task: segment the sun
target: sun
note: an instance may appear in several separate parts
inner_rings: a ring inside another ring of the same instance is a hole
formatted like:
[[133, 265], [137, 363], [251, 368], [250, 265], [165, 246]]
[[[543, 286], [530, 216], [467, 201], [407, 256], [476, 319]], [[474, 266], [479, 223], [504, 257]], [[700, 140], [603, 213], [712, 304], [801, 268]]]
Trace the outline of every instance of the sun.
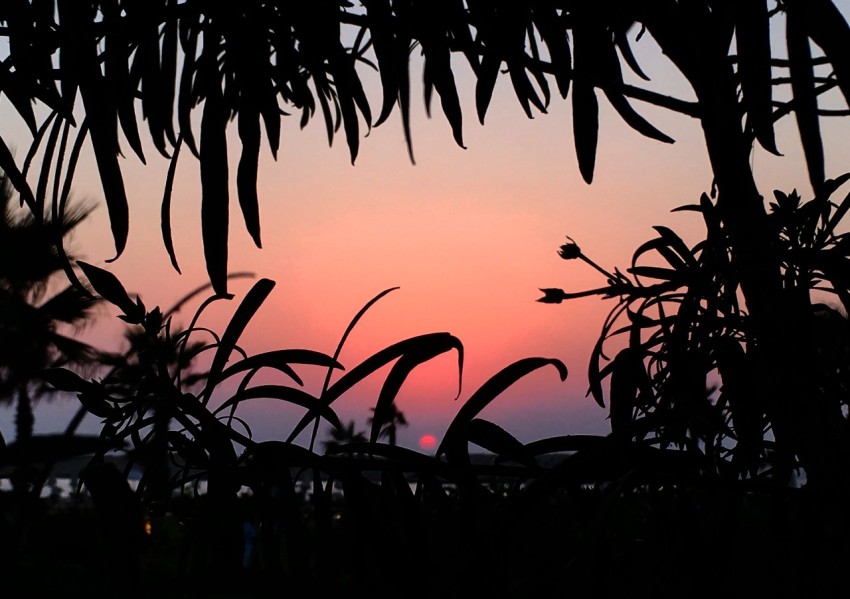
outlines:
[[421, 450], [428, 451], [432, 451], [436, 448], [437, 440], [435, 436], [431, 434], [425, 434], [420, 437], [418, 443]]

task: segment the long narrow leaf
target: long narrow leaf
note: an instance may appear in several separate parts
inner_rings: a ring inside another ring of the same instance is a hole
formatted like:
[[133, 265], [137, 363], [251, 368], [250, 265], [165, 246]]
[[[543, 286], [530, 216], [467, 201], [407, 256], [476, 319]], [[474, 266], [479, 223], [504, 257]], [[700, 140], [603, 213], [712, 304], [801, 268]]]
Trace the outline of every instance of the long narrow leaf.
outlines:
[[475, 418], [469, 422], [467, 429], [467, 440], [472, 443], [496, 455], [499, 460], [504, 460], [516, 461], [529, 466], [536, 466], [535, 460], [526, 452], [523, 444], [506, 430], [494, 423], [480, 418]]
[[559, 19], [554, 7], [549, 3], [534, 3], [532, 10], [534, 24], [546, 45], [549, 53], [556, 82], [562, 98], [566, 98], [573, 78], [572, 65], [572, 58], [569, 43], [569, 36], [563, 20]]
[[524, 377], [545, 366], [554, 366], [557, 370], [561, 381], [566, 380], [568, 373], [566, 366], [559, 360], [546, 358], [533, 357], [522, 359], [509, 365], [500, 371], [483, 384], [466, 402], [459, 410], [450, 424], [436, 453], [439, 457], [447, 448], [465, 439], [465, 432], [471, 420], [479, 415], [482, 410], [511, 386]]
[[607, 87], [603, 89], [607, 98], [623, 120], [631, 127], [646, 137], [660, 141], [664, 143], [674, 143], [674, 139], [663, 133], [650, 123], [634, 109], [623, 94]]
[[294, 380], [297, 384], [302, 385], [303, 383], [295, 371], [291, 368], [290, 364], [302, 364], [323, 367], [331, 369], [343, 369], [342, 365], [336, 360], [325, 354], [316, 351], [297, 349], [289, 349], [285, 350], [276, 350], [254, 355], [243, 359], [222, 371], [219, 379], [222, 381], [241, 372], [265, 367], [279, 370]]
[[370, 22], [370, 33], [374, 50], [378, 62], [382, 89], [382, 107], [374, 126], [380, 126], [389, 116], [398, 99], [400, 81], [399, 80], [398, 66], [401, 59], [396, 53], [392, 11], [389, 0], [367, 0], [364, 4], [367, 16]]
[[204, 105], [201, 128], [200, 166], [201, 174], [202, 200], [201, 212], [203, 248], [207, 271], [215, 291], [223, 295], [227, 293], [228, 232], [229, 228], [229, 181], [226, 130], [227, 116], [217, 78], [207, 82], [207, 97]]
[[110, 272], [82, 261], [76, 261], [96, 293], [117, 307], [134, 323], [140, 323], [144, 315], [138, 303], [132, 300], [118, 278]]
[[739, 69], [744, 103], [747, 110], [749, 122], [759, 143], [768, 151], [778, 155], [774, 134], [771, 101], [772, 97], [770, 31], [770, 23], [766, 0], [751, 0], [744, 2], [736, 2], [731, 5], [735, 12], [736, 26], [735, 30]]
[[240, 304], [227, 326], [223, 334], [210, 368], [208, 382], [200, 397], [203, 405], [208, 403], [215, 386], [215, 382], [219, 380], [226, 364], [242, 333], [259, 308], [271, 292], [275, 285], [274, 281], [267, 279], [261, 279], [256, 282]]
[[21, 198], [34, 214], [36, 211], [36, 204], [34, 196], [24, 176], [18, 168], [12, 155], [4, 140], [0, 136], [0, 168], [7, 177], [16, 190], [21, 194]]
[[849, 108], [850, 106], [850, 25], [835, 3], [824, 0], [795, 0], [793, 3], [798, 10], [804, 10], [807, 14], [806, 23], [808, 33], [812, 39], [822, 50], [832, 65], [835, 78]]
[[[362, 380], [371, 375], [385, 366], [407, 354], [420, 357], [420, 361], [456, 349], [458, 353], [459, 373], [459, 381], [462, 375], [463, 357], [463, 346], [459, 339], [448, 333], [431, 333], [410, 338], [394, 344], [377, 352], [350, 370], [326, 390], [321, 397], [322, 403], [329, 405]], [[309, 412], [295, 427], [289, 437], [289, 441], [298, 436], [316, 415]]]
[[[414, 350], [401, 356], [392, 367], [382, 387], [374, 409], [370, 434], [370, 442], [375, 444], [383, 426], [391, 421], [393, 415], [391, 407], [395, 400], [404, 382], [412, 371], [419, 365], [428, 361], [447, 351], [447, 345], [440, 343], [429, 344], [421, 343]], [[460, 351], [459, 342], [454, 346]]]
[[278, 385], [262, 385], [241, 390], [231, 397], [216, 409], [214, 414], [235, 406], [244, 401], [255, 399], [276, 399], [311, 410], [318, 410], [320, 416], [324, 418], [335, 427], [340, 428], [342, 425], [336, 413], [327, 405], [320, 405], [317, 398], [300, 389]]
[[259, 204], [257, 188], [258, 164], [260, 145], [260, 135], [259, 111], [249, 109], [246, 105], [238, 116], [238, 132], [242, 146], [242, 150], [237, 172], [237, 187], [239, 203], [246, 227], [258, 249], [262, 247], [260, 229]]
[[176, 172], [177, 162], [182, 145], [183, 135], [182, 130], [176, 141], [170, 160], [164, 188], [163, 199], [161, 205], [161, 231], [164, 245], [174, 269], [179, 273], [181, 272], [176, 256], [173, 244], [171, 220], [171, 206], [172, 200], [173, 184]]
[[810, 43], [802, 20], [805, 16], [796, 11], [789, 10], [786, 19], [786, 34], [790, 66], [791, 86], [794, 97], [794, 109], [808, 170], [809, 178], [813, 188], [817, 194], [825, 178], [824, 156], [818, 116], [818, 107]]
[[53, 158], [59, 139], [59, 134], [62, 128], [63, 123], [61, 119], [56, 119], [48, 136], [42, 161], [41, 169], [36, 190], [36, 211], [33, 215], [39, 223], [44, 217], [44, 210], [50, 173], [53, 166]]
[[476, 83], [475, 94], [476, 108], [480, 124], [484, 124], [485, 116], [489, 106], [502, 62], [500, 58], [491, 52], [489, 52], [484, 55], [479, 68], [479, 75]]
[[594, 175], [599, 126], [598, 115], [598, 102], [593, 87], [583, 80], [576, 79], [573, 83], [572, 100], [572, 118], [575, 148], [581, 175], [585, 182], [591, 184]]

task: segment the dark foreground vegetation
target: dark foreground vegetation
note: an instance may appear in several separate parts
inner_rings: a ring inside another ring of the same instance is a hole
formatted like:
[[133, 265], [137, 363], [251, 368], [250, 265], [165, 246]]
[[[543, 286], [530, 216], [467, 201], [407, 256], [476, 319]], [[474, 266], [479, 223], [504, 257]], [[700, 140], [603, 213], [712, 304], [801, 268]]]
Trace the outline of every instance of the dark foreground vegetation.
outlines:
[[[464, 400], [434, 456], [381, 441], [399, 416], [393, 401], [406, 377], [415, 367], [448, 351], [463, 357], [462, 342], [445, 332], [402, 340], [347, 370], [336, 361], [346, 339], [366, 310], [392, 290], [380, 293], [355, 316], [333, 355], [290, 348], [250, 356], [238, 346], [239, 336], [274, 286], [261, 278], [237, 306], [228, 328], [219, 335], [196, 325], [208, 299], [185, 330], [173, 330], [171, 316], [131, 298], [109, 272], [79, 262], [94, 291], [120, 309], [130, 326], [128, 353], [101, 357], [105, 375], [87, 378], [63, 368], [49, 368], [40, 375], [55, 388], [77, 394], [83, 410], [103, 419], [102, 434], [93, 438], [69, 433], [16, 440], [1, 452], [3, 468], [15, 488], [2, 493], [4, 580], [18, 588], [76, 596], [121, 596], [238, 597], [347, 593], [392, 597], [659, 596], [770, 593], [831, 596], [845, 588], [844, 564], [850, 556], [850, 499], [844, 462], [848, 439], [850, 325], [840, 305], [850, 288], [840, 286], [846, 271], [830, 266], [847, 258], [847, 237], [835, 228], [850, 205], [850, 196], [834, 203], [828, 194], [809, 201], [778, 192], [770, 215], [789, 270], [785, 277], [789, 288], [833, 284], [839, 301], [812, 303], [811, 326], [817, 349], [819, 419], [840, 443], [828, 478], [814, 485], [796, 456], [787, 454], [772, 434], [766, 409], [756, 410], [759, 380], [740, 347], [752, 334], [738, 296], [727, 292], [729, 253], [709, 196], [689, 208], [706, 220], [707, 237], [691, 248], [666, 227], [636, 252], [629, 274], [605, 272], [571, 241], [560, 248], [562, 258], [583, 261], [605, 273], [606, 286], [573, 294], [547, 288], [542, 301], [556, 302], [593, 293], [616, 301], [590, 363], [590, 395], [609, 408], [612, 431], [608, 436], [567, 435], [524, 444], [478, 414], [518, 379], [544, 367], [566, 379], [566, 367], [556, 359], [528, 358], [507, 366]], [[255, 442], [238, 412], [243, 401], [271, 397], [304, 408], [304, 417], [285, 439]], [[366, 377], [392, 364], [375, 402], [369, 435], [357, 435], [336, 416], [333, 403]], [[43, 490], [55, 460], [82, 454], [81, 493], [62, 500]], [[312, 367], [328, 371], [319, 393], [305, 391], [299, 372]], [[316, 446], [319, 418], [342, 432], [320, 452]], [[277, 373], [280, 382], [251, 383], [260, 370]], [[482, 461], [469, 448], [484, 448], [492, 458]], [[312, 432], [306, 445], [294, 441], [303, 432]], [[833, 191], [850, 177], [826, 184]]]
[[[850, 333], [850, 246], [844, 221], [850, 198], [842, 195], [850, 176], [830, 174], [820, 122], [850, 115], [850, 26], [830, 0], [651, 0], [583, 2], [572, 0], [391, 0], [215, 3], [196, 0], [11, 0], [0, 3], [0, 36], [9, 48], [0, 65], [0, 91], [32, 135], [27, 155], [20, 164], [0, 136], [0, 166], [29, 217], [5, 219], [0, 244], [2, 399], [16, 406], [16, 439], [0, 441], [0, 467], [9, 487], [0, 494], [0, 543], [3, 592], [27, 596], [243, 597], [342, 594], [395, 597], [666, 597], [723, 595], [840, 596], [848, 591], [844, 567], [850, 554]], [[257, 170], [262, 140], [276, 156], [283, 117], [299, 112], [302, 126], [321, 113], [330, 142], [341, 128], [354, 161], [363, 127], [379, 126], [397, 109], [411, 156], [410, 91], [412, 50], [420, 51], [426, 109], [437, 94], [456, 143], [463, 145], [463, 115], [451, 59], [465, 60], [475, 80], [475, 112], [483, 123], [497, 79], [506, 74], [526, 115], [546, 112], [554, 91], [571, 101], [576, 158], [584, 181], [593, 181], [602, 97], [631, 129], [659, 143], [674, 141], [636, 112], [634, 100], [689, 117], [702, 131], [713, 176], [708, 193], [684, 208], [705, 222], [705, 237], [693, 246], [662, 225], [623, 271], [599, 266], [570, 239], [559, 254], [598, 270], [604, 281], [592, 290], [543, 289], [545, 303], [595, 295], [614, 304], [588, 365], [589, 394], [610, 415], [610, 435], [554, 437], [523, 444], [480, 412], [517, 380], [543, 367], [568, 376], [560, 359], [534, 356], [508, 365], [464, 400], [433, 457], [397, 447], [391, 429], [402, 421], [393, 401], [411, 370], [448, 351], [463, 355], [462, 341], [445, 332], [404, 339], [356, 365], [338, 363], [339, 354], [289, 348], [251, 356], [238, 346], [240, 335], [275, 284], [260, 278], [236, 307], [225, 331], [207, 331], [195, 319], [178, 331], [169, 310], [149, 309], [106, 270], [73, 259], [62, 240], [81, 218], [67, 203], [83, 144], [91, 140], [118, 256], [124, 251], [129, 228], [129, 203], [122, 176], [122, 153], [147, 161], [141, 133], [170, 164], [162, 202], [162, 243], [178, 269], [172, 241], [171, 188], [181, 147], [199, 159], [204, 253], [213, 295], [200, 306], [227, 298], [229, 221], [228, 126], [237, 128], [241, 152], [235, 182], [247, 232], [261, 244]], [[766, 200], [752, 171], [754, 151], [781, 152], [773, 123], [793, 114], [812, 193], [776, 192]], [[115, 305], [130, 328], [127, 354], [108, 357], [60, 333], [60, 324], [79, 323], [98, 300]], [[77, 396], [81, 412], [102, 419], [100, 435], [82, 438], [75, 417], [63, 436], [34, 436], [31, 400], [51, 390]], [[286, 439], [254, 441], [239, 406], [256, 398], [273, 398], [304, 410]], [[368, 437], [339, 421], [334, 402], [384, 365], [389, 371], [376, 399]], [[648, 39], [691, 88], [685, 100], [651, 88], [632, 46]], [[55, 463], [86, 455], [79, 495], [68, 504], [41, 498]], [[357, 66], [378, 69], [383, 102], [375, 120]], [[73, 283], [56, 296], [46, 296], [45, 279], [60, 271]], [[309, 368], [328, 373], [320, 390], [305, 390], [300, 373]], [[316, 446], [322, 420], [337, 434], [323, 452]], [[483, 463], [469, 455], [476, 445], [494, 458]]]

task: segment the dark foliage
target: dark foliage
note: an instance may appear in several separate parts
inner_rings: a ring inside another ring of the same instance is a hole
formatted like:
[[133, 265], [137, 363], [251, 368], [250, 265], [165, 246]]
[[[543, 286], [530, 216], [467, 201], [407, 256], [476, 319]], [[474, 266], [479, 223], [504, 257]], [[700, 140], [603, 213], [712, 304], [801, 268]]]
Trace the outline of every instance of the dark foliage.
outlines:
[[[0, 136], [0, 164], [33, 212], [41, 214], [46, 179], [54, 162], [58, 179], [68, 144], [76, 130], [62, 192], [53, 201], [64, 203], [82, 142], [90, 137], [101, 178], [118, 256], [124, 251], [129, 225], [129, 208], [120, 159], [129, 149], [144, 163], [143, 136], [174, 166], [184, 144], [201, 163], [203, 241], [209, 275], [217, 292], [226, 292], [228, 213], [227, 127], [235, 120], [241, 148], [236, 178], [239, 204], [247, 229], [259, 247], [261, 241], [257, 177], [258, 155], [264, 144], [275, 157], [280, 143], [281, 119], [296, 111], [303, 126], [321, 112], [330, 144], [341, 128], [354, 162], [363, 132], [382, 123], [398, 108], [411, 154], [410, 107], [411, 54], [417, 49], [423, 58], [424, 101], [429, 112], [435, 90], [456, 142], [463, 147], [463, 116], [451, 59], [461, 55], [476, 77], [475, 104], [478, 118], [483, 123], [499, 73], [506, 73], [520, 105], [529, 117], [546, 112], [552, 97], [551, 83], [563, 99], [571, 91], [576, 153], [581, 174], [588, 183], [593, 179], [598, 131], [598, 91], [628, 125], [649, 139], [673, 142], [638, 113], [631, 103], [634, 99], [695, 117], [708, 126], [731, 110], [746, 117], [746, 129], [735, 133], [777, 153], [772, 123], [792, 111], [796, 116], [812, 183], [817, 190], [825, 180], [819, 116], [845, 113], [823, 110], [817, 98], [834, 87], [850, 99], [850, 29], [831, 1], [785, 0], [769, 11], [767, 0], [749, 0], [728, 6], [707, 1], [669, 2], [608, 0], [591, 4], [566, 0], [479, 2], [397, 0], [223, 3], [173, 0], [90, 0], [69, 2], [14, 0], [0, 8], [0, 33], [10, 47], [0, 70], [0, 89], [31, 131], [34, 140], [23, 166], [17, 164]], [[624, 67], [639, 79], [647, 80], [631, 48], [645, 34], [650, 35], [693, 87], [699, 101], [688, 102], [626, 82]], [[361, 69], [378, 69], [383, 97], [376, 118], [363, 88]], [[778, 59], [769, 39], [769, 28], [780, 14], [787, 22], [788, 59]], [[162, 239], [177, 267], [171, 237], [170, 176], [163, 199]], [[774, 71], [787, 68], [793, 99], [777, 103], [772, 94]], [[44, 163], [34, 192], [27, 181], [30, 163], [40, 150]], [[39, 125], [33, 103], [48, 109], [48, 117]], [[820, 46], [825, 58], [811, 59], [810, 40]], [[828, 77], [814, 68], [822, 64], [833, 68]], [[192, 127], [194, 112], [200, 114], [200, 131]], [[734, 37], [738, 55], [728, 54]]]
[[[31, 496], [1, 494], [5, 528], [28, 521], [27, 536], [2, 535], [4, 582], [35, 593], [56, 589], [48, 564], [74, 581], [62, 590], [87, 596], [261, 596], [299, 593], [429, 597], [681, 596], [749, 593], [832, 597], [847, 590], [841, 565], [850, 557], [847, 416], [848, 243], [838, 227], [850, 201], [832, 199], [848, 177], [827, 178], [820, 119], [849, 111], [824, 107], [821, 98], [832, 89], [850, 101], [850, 27], [829, 0], [717, 1], [401, 0], [211, 3], [198, 0], [14, 1], [0, 3], [0, 35], [8, 39], [9, 53], [0, 66], [0, 89], [30, 129], [34, 142], [21, 166], [0, 142], [0, 165], [35, 216], [63, 213], [82, 143], [91, 139], [119, 256], [127, 239], [129, 206], [121, 171], [122, 143], [144, 162], [141, 123], [157, 152], [171, 161], [163, 202], [162, 238], [176, 268], [169, 208], [173, 172], [183, 144], [201, 163], [203, 246], [214, 296], [201, 306], [227, 297], [228, 184], [226, 127], [235, 121], [241, 152], [235, 186], [247, 230], [260, 245], [257, 156], [264, 143], [277, 154], [283, 108], [300, 113], [302, 127], [320, 110], [330, 143], [341, 128], [353, 162], [364, 131], [385, 121], [398, 107], [410, 153], [410, 52], [421, 51], [426, 109], [436, 91], [456, 143], [463, 145], [463, 115], [451, 61], [461, 55], [474, 72], [476, 114], [483, 123], [499, 73], [506, 74], [526, 115], [547, 111], [553, 91], [571, 97], [578, 168], [587, 183], [594, 177], [601, 96], [636, 132], [661, 142], [673, 141], [634, 110], [633, 99], [693, 117], [702, 127], [716, 187], [692, 207], [706, 222], [706, 238], [692, 248], [665, 226], [636, 251], [630, 269], [610, 273], [585, 256], [573, 240], [561, 247], [562, 258], [582, 260], [604, 275], [604, 286], [576, 293], [546, 288], [542, 302], [597, 295], [617, 300], [590, 361], [590, 395], [610, 411], [612, 433], [606, 437], [560, 436], [524, 444], [480, 413], [516, 381], [550, 365], [565, 380], [567, 369], [558, 359], [527, 357], [497, 372], [462, 404], [433, 457], [381, 442], [381, 431], [400, 423], [395, 398], [411, 371], [441, 354], [457, 351], [462, 368], [463, 345], [447, 332], [402, 340], [344, 371], [339, 351], [360, 317], [386, 290], [356, 315], [334, 354], [286, 349], [250, 356], [239, 347], [239, 336], [275, 285], [261, 278], [242, 301], [221, 336], [196, 325], [173, 331], [169, 313], [146, 307], [105, 270], [79, 263], [90, 284], [134, 328], [132, 353], [112, 360], [110, 374], [95, 380], [58, 367], [43, 374], [57, 389], [76, 394], [85, 410], [104, 420], [98, 440], [65, 436], [0, 448], [0, 467], [95, 451], [81, 475], [89, 499], [71, 519]], [[775, 121], [794, 112], [814, 199], [778, 192], [766, 207], [748, 162], [755, 143], [776, 154]], [[646, 80], [630, 45], [648, 34], [693, 88], [693, 103], [628, 83], [623, 68]], [[305, 412], [286, 439], [256, 442], [238, 412], [241, 403], [258, 398], [275, 398]], [[385, 365], [391, 367], [375, 402], [370, 436], [361, 440], [339, 420], [334, 402]], [[375, 120], [357, 69], [377, 67], [384, 96]], [[328, 374], [317, 394], [306, 391], [296, 368], [323, 368]], [[314, 451], [321, 420], [341, 437], [322, 454]], [[770, 27], [784, 18], [787, 60], [771, 46]], [[281, 383], [255, 383], [261, 369], [278, 373]], [[488, 450], [493, 460], [479, 464], [469, 444]], [[777, 101], [772, 90], [788, 85], [790, 100]], [[135, 491], [127, 481], [136, 469], [143, 474]], [[34, 101], [49, 114], [38, 124]], [[123, 451], [123, 473], [111, 457]]]
[[[607, 279], [604, 287], [574, 294], [547, 288], [540, 301], [552, 303], [593, 295], [618, 300], [609, 315], [591, 357], [588, 394], [605, 407], [603, 384], [606, 380], [612, 435], [623, 440], [663, 448], [675, 447], [686, 451], [717, 477], [725, 479], [771, 481], [780, 486], [791, 485], [803, 466], [791, 447], [774, 438], [778, 409], [762, 382], [766, 376], [785, 376], [778, 372], [759, 372], [755, 355], [761, 352], [750, 315], [742, 304], [739, 279], [734, 271], [728, 234], [718, 218], [716, 205], [703, 193], [699, 204], [678, 208], [699, 213], [706, 224], [706, 238], [691, 248], [668, 227], [655, 227], [658, 236], [641, 245], [634, 254], [630, 268], [609, 273], [592, 262], [573, 241], [561, 247], [560, 255], [566, 260], [581, 259], [600, 269]], [[847, 483], [850, 441], [847, 417], [850, 407], [847, 383], [847, 315], [850, 305], [847, 271], [849, 260], [847, 234], [836, 229], [850, 205], [850, 196], [833, 202], [834, 195], [850, 175], [824, 182], [824, 194], [804, 203], [797, 192], [775, 192], [776, 202], [771, 204], [770, 220], [782, 261], [784, 291], [800, 302], [815, 353], [799, 369], [800, 374], [812, 370], [817, 381], [805, 403], [822, 442], [828, 446], [831, 470], [825, 479], [844, 488]]]

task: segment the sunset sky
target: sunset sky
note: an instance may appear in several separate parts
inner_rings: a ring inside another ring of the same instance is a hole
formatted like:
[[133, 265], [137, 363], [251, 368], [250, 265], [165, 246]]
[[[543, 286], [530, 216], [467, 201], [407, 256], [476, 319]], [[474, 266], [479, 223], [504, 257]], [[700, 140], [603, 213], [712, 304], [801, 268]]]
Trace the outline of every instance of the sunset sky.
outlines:
[[[600, 99], [600, 142], [593, 185], [581, 181], [573, 149], [570, 104], [555, 96], [548, 113], [529, 121], [514, 98], [508, 78], [500, 79], [484, 127], [477, 122], [471, 78], [459, 70], [466, 150], [456, 146], [435, 97], [433, 119], [426, 119], [419, 87], [413, 87], [413, 136], [416, 165], [409, 161], [397, 113], [363, 140], [357, 163], [352, 167], [342, 135], [329, 148], [320, 116], [299, 131], [297, 114], [284, 120], [281, 152], [275, 163], [265, 150], [259, 173], [263, 249], [254, 249], [236, 206], [235, 166], [238, 155], [233, 151], [230, 271], [249, 271], [278, 283], [240, 343], [249, 353], [299, 347], [332, 353], [350, 319], [367, 301], [385, 288], [400, 287], [377, 303], [356, 328], [340, 357], [348, 369], [387, 345], [417, 334], [446, 331], [459, 337], [465, 348], [463, 390], [457, 402], [457, 355], [447, 354], [420, 368], [403, 389], [397, 403], [411, 424], [400, 432], [400, 443], [412, 447], [423, 433], [440, 437], [462, 401], [498, 370], [522, 357], [539, 356], [563, 360], [571, 373], [563, 384], [554, 368], [537, 371], [499, 399], [483, 414], [525, 442], [558, 434], [607, 433], [606, 413], [586, 397], [588, 355], [612, 302], [591, 298], [554, 306], [535, 302], [544, 286], [576, 291], [605, 284], [600, 276], [582, 263], [561, 261], [556, 250], [570, 235], [592, 259], [606, 268], [627, 267], [633, 250], [653, 235], [652, 225], [665, 224], [693, 243], [702, 231], [694, 213], [670, 213], [672, 208], [695, 201], [712, 183], [698, 122], [636, 103], [635, 107], [677, 142], [669, 146], [637, 135]], [[105, 263], [114, 253], [91, 154], [76, 176], [75, 199], [98, 204], [95, 214], [72, 242], [79, 258], [112, 271], [149, 306], [166, 307], [206, 280], [200, 239], [198, 162], [186, 151], [180, 158], [174, 195], [174, 240], [183, 275], [172, 270], [159, 233], [159, 213], [167, 162], [149, 148], [145, 167], [130, 152], [122, 164], [131, 204], [128, 250], [113, 264]], [[811, 195], [792, 119], [784, 119], [777, 130], [781, 159], [756, 149], [752, 162], [763, 194], [771, 198], [775, 188]], [[300, 413], [269, 400], [239, 408], [258, 438], [285, 438]], [[825, 126], [828, 178], [850, 170], [847, 118]], [[363, 430], [382, 380], [369, 380], [334, 405], [343, 420], [355, 419]], [[646, 38], [638, 45], [653, 88], [691, 97]], [[254, 280], [232, 280], [233, 302], [218, 302], [201, 323], [220, 331]], [[39, 404], [36, 415], [36, 431], [58, 430], [76, 407], [72, 401]], [[99, 347], [120, 348], [122, 324], [105, 312], [101, 320], [82, 334]], [[0, 430], [8, 441], [13, 436], [12, 411], [0, 410]], [[16, 129], [7, 106], [0, 104], [4, 138]], [[318, 378], [303, 370], [310, 391], [318, 392]], [[193, 312], [181, 312], [174, 320], [186, 325]], [[84, 428], [95, 432], [98, 420], [89, 416]], [[21, 136], [17, 154], [22, 158], [28, 142]], [[380, 105], [379, 91], [371, 89], [372, 106]], [[231, 150], [239, 142], [233, 127]]]

